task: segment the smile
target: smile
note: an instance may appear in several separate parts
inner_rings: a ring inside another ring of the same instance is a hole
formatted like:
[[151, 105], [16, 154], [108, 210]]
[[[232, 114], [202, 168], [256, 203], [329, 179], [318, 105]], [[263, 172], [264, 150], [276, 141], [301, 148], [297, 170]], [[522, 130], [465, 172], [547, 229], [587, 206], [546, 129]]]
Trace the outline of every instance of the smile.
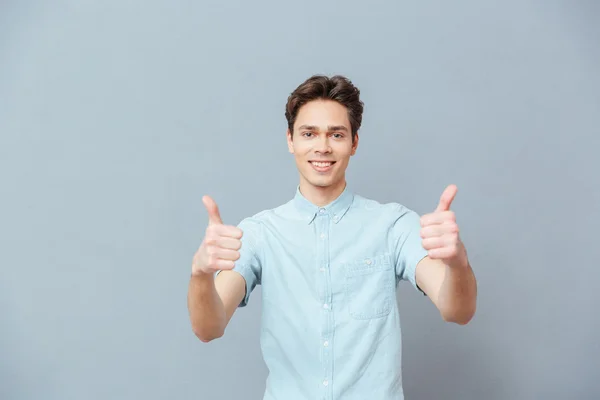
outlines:
[[321, 172], [326, 172], [330, 170], [335, 162], [336, 161], [309, 161], [309, 162], [316, 171]]

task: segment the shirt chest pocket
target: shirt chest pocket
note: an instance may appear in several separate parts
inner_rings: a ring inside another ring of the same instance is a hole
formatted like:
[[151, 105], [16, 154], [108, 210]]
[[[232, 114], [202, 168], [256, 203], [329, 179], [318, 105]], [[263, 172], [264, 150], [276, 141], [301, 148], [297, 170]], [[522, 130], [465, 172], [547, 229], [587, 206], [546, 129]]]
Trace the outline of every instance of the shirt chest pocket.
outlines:
[[345, 290], [346, 302], [350, 316], [356, 319], [370, 319], [383, 317], [389, 314], [395, 301], [395, 278], [394, 269], [388, 253], [383, 253], [371, 257], [367, 257], [346, 262], [343, 266], [345, 275], [344, 290]]

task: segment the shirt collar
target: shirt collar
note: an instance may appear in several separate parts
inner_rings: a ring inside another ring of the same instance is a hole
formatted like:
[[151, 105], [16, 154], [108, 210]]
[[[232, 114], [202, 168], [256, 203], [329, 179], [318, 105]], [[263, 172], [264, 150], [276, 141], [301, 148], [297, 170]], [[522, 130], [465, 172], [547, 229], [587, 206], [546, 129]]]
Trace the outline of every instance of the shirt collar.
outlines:
[[333, 222], [337, 224], [344, 217], [351, 205], [354, 197], [353, 193], [349, 191], [348, 187], [346, 186], [342, 193], [332, 202], [322, 207], [318, 207], [305, 198], [300, 191], [300, 187], [298, 185], [293, 201], [302, 218], [309, 224], [313, 221], [317, 214], [321, 212], [329, 214]]

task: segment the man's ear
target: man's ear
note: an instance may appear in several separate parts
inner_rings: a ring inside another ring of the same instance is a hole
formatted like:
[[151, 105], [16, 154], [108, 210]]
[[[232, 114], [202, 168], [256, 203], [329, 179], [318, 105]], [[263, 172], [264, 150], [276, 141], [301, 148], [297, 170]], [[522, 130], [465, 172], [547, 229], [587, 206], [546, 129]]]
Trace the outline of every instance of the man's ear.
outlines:
[[358, 132], [356, 132], [352, 146], [351, 156], [352, 154], [353, 156], [356, 152], [358, 146], [359, 138]]
[[294, 153], [293, 142], [293, 138], [292, 133], [288, 128], [287, 133], [287, 137], [288, 151], [293, 154]]

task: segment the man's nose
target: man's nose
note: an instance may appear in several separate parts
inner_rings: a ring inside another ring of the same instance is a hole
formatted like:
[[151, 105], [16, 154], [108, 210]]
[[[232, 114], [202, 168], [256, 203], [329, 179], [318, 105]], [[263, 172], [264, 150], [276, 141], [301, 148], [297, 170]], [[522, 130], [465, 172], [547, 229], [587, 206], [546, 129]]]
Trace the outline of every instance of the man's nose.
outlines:
[[326, 135], [325, 137], [319, 139], [319, 140], [316, 146], [315, 151], [321, 153], [329, 153], [331, 152], [331, 148], [329, 144], [329, 139]]

